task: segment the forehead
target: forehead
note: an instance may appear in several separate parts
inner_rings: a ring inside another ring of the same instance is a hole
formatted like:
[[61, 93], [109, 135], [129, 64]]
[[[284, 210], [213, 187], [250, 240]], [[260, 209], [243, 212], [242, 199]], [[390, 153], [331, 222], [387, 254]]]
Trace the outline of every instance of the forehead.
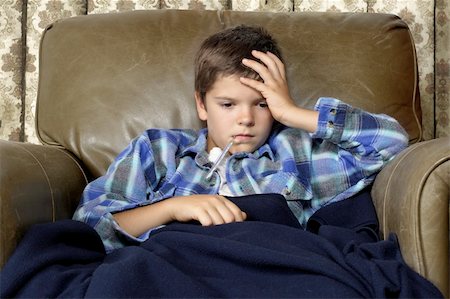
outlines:
[[238, 75], [232, 75], [230, 76], [222, 76], [218, 77], [207, 94], [213, 97], [221, 97], [233, 99], [261, 99], [262, 97], [261, 93], [254, 89], [241, 83]]

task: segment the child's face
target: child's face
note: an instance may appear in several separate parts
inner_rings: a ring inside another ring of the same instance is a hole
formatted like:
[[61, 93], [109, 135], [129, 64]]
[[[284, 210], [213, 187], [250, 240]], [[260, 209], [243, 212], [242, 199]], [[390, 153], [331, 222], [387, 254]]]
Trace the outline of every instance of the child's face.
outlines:
[[240, 152], [252, 152], [264, 144], [270, 133], [272, 126], [274, 120], [266, 103], [260, 92], [241, 83], [238, 76], [221, 77], [218, 78], [211, 89], [207, 92], [203, 103], [197, 92], [195, 96], [198, 114], [200, 119], [207, 122], [208, 131], [207, 146], [208, 151], [215, 147], [219, 147], [223, 149], [233, 137], [235, 141], [230, 150], [231, 153]]

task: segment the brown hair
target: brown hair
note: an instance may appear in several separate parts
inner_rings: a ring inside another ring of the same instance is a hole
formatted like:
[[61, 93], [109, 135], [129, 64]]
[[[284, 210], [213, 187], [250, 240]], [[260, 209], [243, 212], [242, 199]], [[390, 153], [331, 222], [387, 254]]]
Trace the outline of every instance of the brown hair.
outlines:
[[258, 60], [250, 54], [252, 50], [257, 50], [263, 52], [270, 52], [274, 54], [282, 60], [281, 53], [277, 43], [265, 29], [261, 27], [254, 27], [245, 25], [241, 25], [236, 27], [226, 29], [210, 36], [202, 43], [195, 59], [195, 91], [198, 92], [203, 101], [205, 96], [219, 76], [225, 76], [236, 75], [248, 77], [261, 80], [258, 74], [253, 70], [247, 67], [242, 64], [242, 58], [248, 58]]

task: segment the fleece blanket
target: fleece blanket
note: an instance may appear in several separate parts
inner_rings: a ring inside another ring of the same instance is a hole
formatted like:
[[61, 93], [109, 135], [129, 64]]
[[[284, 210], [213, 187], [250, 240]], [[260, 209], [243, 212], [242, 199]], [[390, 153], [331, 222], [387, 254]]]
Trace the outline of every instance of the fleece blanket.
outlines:
[[203, 227], [195, 223], [172, 223], [156, 231], [146, 242], [125, 247], [106, 255], [101, 241], [96, 232], [84, 223], [69, 220], [34, 226], [26, 235], [1, 272], [0, 297], [46, 297], [89, 298], [112, 297], [116, 298], [175, 297], [207, 298], [211, 297], [300, 298], [442, 298], [442, 294], [428, 281], [410, 269], [403, 261], [394, 235], [387, 240], [378, 240], [376, 216], [369, 196], [365, 193], [348, 200], [323, 208], [311, 218], [306, 230], [300, 227], [282, 196], [271, 194], [232, 198], [248, 215], [248, 221], [208, 227]]

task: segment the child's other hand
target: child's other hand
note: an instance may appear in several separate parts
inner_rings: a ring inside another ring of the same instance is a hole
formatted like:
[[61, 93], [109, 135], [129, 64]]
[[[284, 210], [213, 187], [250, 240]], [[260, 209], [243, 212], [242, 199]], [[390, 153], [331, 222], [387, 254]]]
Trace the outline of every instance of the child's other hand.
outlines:
[[255, 50], [251, 52], [253, 56], [261, 60], [265, 65], [260, 63], [255, 60], [247, 59], [243, 59], [243, 64], [257, 72], [263, 80], [263, 82], [248, 78], [241, 78], [241, 84], [242, 83], [260, 92], [265, 99], [272, 115], [274, 119], [286, 125], [285, 115], [289, 110], [296, 106], [290, 95], [286, 77], [285, 68], [283, 62], [275, 55], [269, 52], [265, 53]]
[[166, 200], [171, 205], [170, 214], [173, 221], [186, 222], [193, 220], [197, 220], [204, 226], [216, 225], [234, 222], [241, 222], [245, 220], [247, 216], [245, 212], [241, 211], [238, 206], [223, 196], [217, 195], [209, 195], [203, 194], [201, 195], [195, 195], [179, 197], [176, 197]]

